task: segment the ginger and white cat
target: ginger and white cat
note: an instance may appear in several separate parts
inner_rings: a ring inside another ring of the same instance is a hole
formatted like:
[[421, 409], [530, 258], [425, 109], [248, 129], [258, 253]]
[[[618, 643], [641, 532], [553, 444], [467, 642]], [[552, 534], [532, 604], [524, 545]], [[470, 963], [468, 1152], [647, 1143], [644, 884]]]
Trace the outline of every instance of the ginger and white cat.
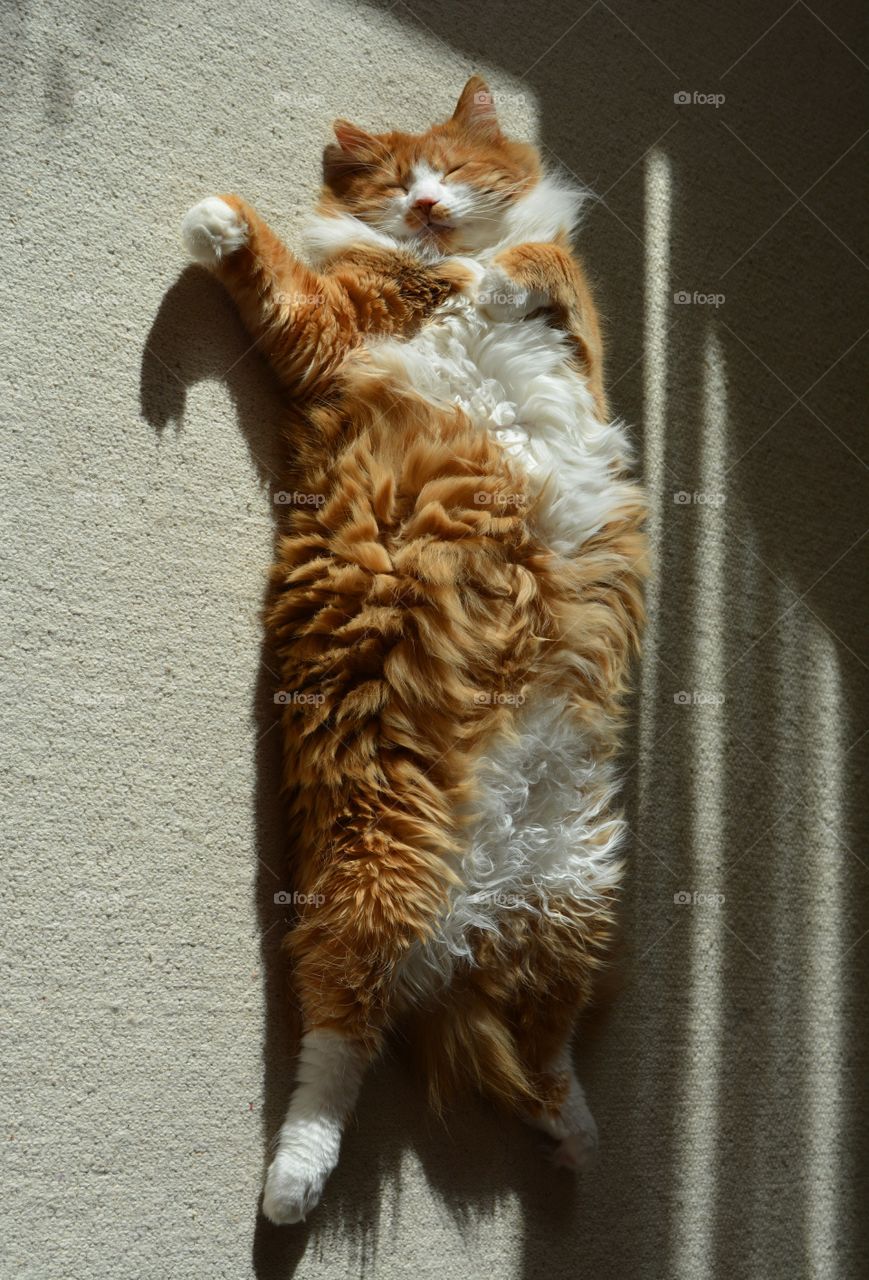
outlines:
[[605, 954], [619, 877], [622, 831], [613, 765], [629, 663], [642, 627], [643, 496], [628, 476], [629, 450], [621, 425], [607, 420], [599, 329], [586, 279], [569, 246], [583, 193], [545, 175], [535, 148], [503, 137], [487, 86], [476, 76], [465, 87], [452, 118], [421, 135], [371, 134], [340, 120], [325, 152], [323, 193], [306, 238], [306, 266], [238, 196], [208, 197], [185, 216], [182, 233], [190, 253], [221, 278], [287, 392], [287, 501], [266, 620], [279, 661], [293, 887], [307, 900], [287, 940], [304, 1027], [294, 1092], [266, 1180], [263, 1209], [274, 1223], [297, 1222], [319, 1201], [365, 1069], [397, 1022], [418, 1052], [432, 1102], [440, 1108], [460, 1085], [475, 1087], [553, 1136], [557, 1162], [578, 1168], [594, 1148], [597, 1134], [569, 1056], [572, 1030]]

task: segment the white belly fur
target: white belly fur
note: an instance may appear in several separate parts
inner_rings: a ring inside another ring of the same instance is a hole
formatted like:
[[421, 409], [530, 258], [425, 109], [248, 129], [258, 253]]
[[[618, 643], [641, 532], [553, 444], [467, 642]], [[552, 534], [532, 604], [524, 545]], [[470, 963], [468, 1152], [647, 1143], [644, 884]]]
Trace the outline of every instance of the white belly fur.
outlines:
[[[478, 766], [475, 818], [461, 866], [462, 885], [455, 889], [433, 939], [412, 949], [402, 972], [405, 994], [420, 997], [448, 983], [456, 962], [471, 959], [470, 939], [473, 929], [496, 930], [505, 911], [549, 910], [551, 898], [565, 896], [588, 904], [590, 913], [620, 878], [618, 851], [624, 824], [609, 811], [616, 785], [612, 764], [597, 760], [561, 701], [532, 701], [517, 710], [514, 736], [498, 738]], [[541, 318], [493, 323], [467, 298], [452, 299], [410, 342], [380, 341], [367, 348], [375, 369], [407, 383], [435, 404], [457, 404], [482, 428], [490, 432], [543, 493], [535, 523], [552, 551], [569, 556], [607, 522], [623, 498], [623, 483], [615, 473], [631, 454], [620, 423], [602, 424], [595, 418], [592, 398], [580, 374], [568, 363], [568, 339]]]

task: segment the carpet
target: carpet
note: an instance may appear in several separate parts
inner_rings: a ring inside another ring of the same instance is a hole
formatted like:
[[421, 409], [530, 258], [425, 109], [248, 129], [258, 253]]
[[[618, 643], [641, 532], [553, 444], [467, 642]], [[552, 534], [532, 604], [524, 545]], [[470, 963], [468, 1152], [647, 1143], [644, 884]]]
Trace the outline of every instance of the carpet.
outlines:
[[[865, 846], [866, 461], [860, 406], [865, 367], [867, 45], [859, 5], [846, 0], [569, 3], [241, 0], [235, 5], [24, 0], [3, 14], [3, 109], [4, 727], [3, 1023], [4, 1177], [1, 1274], [29, 1280], [370, 1277], [852, 1277], [865, 1265], [867, 868]], [[442, 1126], [427, 1117], [401, 1064], [389, 1057], [372, 1072], [323, 1203], [304, 1227], [273, 1229], [256, 1217], [263, 1166], [290, 1085], [292, 1029], [276, 947], [283, 925], [277, 734], [258, 617], [270, 560], [280, 404], [276, 385], [218, 286], [184, 259], [177, 228], [188, 206], [209, 193], [238, 190], [294, 245], [313, 198], [332, 118], [413, 129], [445, 116], [472, 71], [488, 76], [509, 129], [538, 138], [551, 164], [573, 172], [596, 192], [580, 242], [605, 314], [611, 404], [631, 425], [652, 503], [652, 617], [624, 765], [631, 831], [620, 995], [576, 1046], [579, 1070], [603, 1136], [599, 1167], [576, 1183], [547, 1166], [538, 1137], [470, 1102]]]

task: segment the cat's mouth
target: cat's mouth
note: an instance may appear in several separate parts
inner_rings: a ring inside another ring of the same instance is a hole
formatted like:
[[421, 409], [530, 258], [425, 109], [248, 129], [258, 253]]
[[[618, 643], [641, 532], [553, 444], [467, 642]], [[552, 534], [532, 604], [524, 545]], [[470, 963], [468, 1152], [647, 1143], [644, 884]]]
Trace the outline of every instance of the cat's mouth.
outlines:
[[427, 201], [425, 207], [415, 207], [407, 216], [407, 221], [413, 234], [427, 236], [435, 236], [449, 232], [455, 229], [455, 224], [439, 212], [439, 216], [434, 216], [434, 210]]
[[423, 240], [436, 243], [445, 240], [456, 229], [455, 224], [442, 222], [427, 222], [415, 227], [412, 232], [415, 237]]

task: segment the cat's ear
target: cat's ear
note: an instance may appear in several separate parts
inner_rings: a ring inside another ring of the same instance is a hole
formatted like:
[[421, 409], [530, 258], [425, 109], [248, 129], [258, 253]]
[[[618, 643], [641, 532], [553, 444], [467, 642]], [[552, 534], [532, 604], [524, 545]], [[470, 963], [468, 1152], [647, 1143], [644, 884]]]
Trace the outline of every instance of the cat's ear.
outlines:
[[340, 119], [334, 122], [333, 127], [337, 142], [326, 146], [323, 158], [323, 174], [326, 184], [336, 188], [359, 172], [383, 160], [383, 148], [378, 139], [346, 120]]
[[478, 75], [470, 78], [462, 91], [451, 121], [471, 131], [479, 137], [491, 141], [498, 141], [501, 136], [492, 93], [485, 81]]
[[347, 120], [339, 119], [333, 123], [333, 129], [341, 150], [346, 156], [364, 161], [376, 157], [381, 154], [381, 147], [379, 141], [372, 135]]

